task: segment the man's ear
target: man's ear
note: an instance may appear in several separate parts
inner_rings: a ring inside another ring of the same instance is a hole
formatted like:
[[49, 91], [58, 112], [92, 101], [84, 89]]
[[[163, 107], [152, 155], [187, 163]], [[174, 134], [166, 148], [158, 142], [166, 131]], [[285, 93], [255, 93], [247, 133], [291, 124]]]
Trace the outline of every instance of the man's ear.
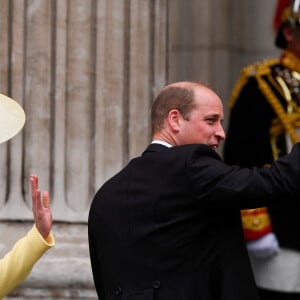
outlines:
[[174, 131], [178, 131], [180, 126], [180, 124], [182, 117], [181, 113], [176, 109], [172, 109], [169, 113], [167, 118], [167, 122], [168, 122], [170, 128]]

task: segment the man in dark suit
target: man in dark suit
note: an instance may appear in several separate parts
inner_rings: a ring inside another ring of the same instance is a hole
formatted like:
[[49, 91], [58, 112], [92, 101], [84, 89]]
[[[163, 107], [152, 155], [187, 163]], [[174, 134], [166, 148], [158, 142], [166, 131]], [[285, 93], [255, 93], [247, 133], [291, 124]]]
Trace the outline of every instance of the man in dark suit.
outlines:
[[225, 137], [222, 125], [223, 117], [223, 107], [220, 99], [211, 89], [199, 83], [189, 82], [178, 82], [166, 86], [157, 97], [152, 108], [152, 117], [153, 141], [141, 156], [131, 160], [127, 166], [103, 185], [96, 194], [91, 205], [88, 224], [90, 253], [93, 276], [99, 299], [146, 300], [254, 300], [258, 298], [256, 289], [244, 242], [239, 209], [265, 205], [272, 201], [280, 201], [280, 197], [288, 195], [296, 201], [300, 193], [300, 145], [296, 145], [289, 156], [281, 158], [270, 168], [242, 169], [236, 166], [227, 166], [215, 151]]

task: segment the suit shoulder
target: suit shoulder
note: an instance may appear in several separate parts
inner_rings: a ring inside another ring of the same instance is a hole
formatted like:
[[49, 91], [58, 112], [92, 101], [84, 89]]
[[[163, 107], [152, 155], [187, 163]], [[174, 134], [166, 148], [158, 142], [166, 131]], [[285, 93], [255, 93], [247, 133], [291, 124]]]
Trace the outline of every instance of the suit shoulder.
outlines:
[[174, 147], [181, 151], [185, 151], [189, 155], [194, 158], [196, 159], [198, 156], [200, 157], [204, 157], [210, 156], [216, 159], [222, 160], [219, 154], [213, 149], [207, 145], [205, 144], [187, 144], [189, 145], [185, 145]]

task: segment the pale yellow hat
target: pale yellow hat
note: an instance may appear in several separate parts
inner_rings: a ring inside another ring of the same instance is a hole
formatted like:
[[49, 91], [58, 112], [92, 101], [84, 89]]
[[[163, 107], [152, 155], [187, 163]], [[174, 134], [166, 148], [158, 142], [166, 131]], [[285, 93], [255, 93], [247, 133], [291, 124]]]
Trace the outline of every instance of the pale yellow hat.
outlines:
[[4, 142], [15, 136], [24, 126], [26, 117], [23, 109], [16, 101], [0, 93], [0, 143]]

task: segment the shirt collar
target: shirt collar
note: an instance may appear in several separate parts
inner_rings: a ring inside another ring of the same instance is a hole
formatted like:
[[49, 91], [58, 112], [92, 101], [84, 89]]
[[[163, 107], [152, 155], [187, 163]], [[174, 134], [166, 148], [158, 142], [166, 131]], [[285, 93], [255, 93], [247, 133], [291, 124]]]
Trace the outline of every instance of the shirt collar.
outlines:
[[172, 145], [167, 142], [160, 140], [154, 140], [150, 143], [153, 144], [160, 144], [169, 148], [174, 146]]

